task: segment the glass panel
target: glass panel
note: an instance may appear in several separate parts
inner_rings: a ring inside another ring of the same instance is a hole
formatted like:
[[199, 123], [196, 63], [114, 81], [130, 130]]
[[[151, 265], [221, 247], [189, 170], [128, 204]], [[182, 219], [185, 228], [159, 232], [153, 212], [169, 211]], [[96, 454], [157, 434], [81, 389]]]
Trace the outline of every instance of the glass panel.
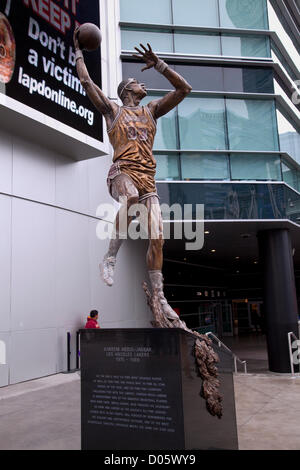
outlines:
[[231, 171], [232, 179], [245, 180], [281, 180], [280, 157], [277, 155], [259, 155], [235, 154], [231, 154], [230, 158], [231, 166]]
[[[250, 68], [213, 66], [193, 65], [168, 65], [173, 68], [189, 82], [193, 88], [193, 91], [227, 91], [257, 93], [274, 93], [273, 78], [273, 68]], [[172, 85], [163, 75], [158, 73], [154, 68], [150, 69], [145, 72], [140, 72], [144, 65], [143, 63], [127, 61], [122, 61], [123, 74], [123, 78], [134, 77], [141, 82], [145, 83], [147, 88], [158, 89], [173, 89]]]
[[283, 162], [282, 163], [283, 180], [292, 187], [298, 191], [300, 191], [300, 187], [299, 172], [294, 168]]
[[223, 71], [222, 67], [212, 66], [188, 65], [175, 65], [175, 70], [181, 75], [190, 83], [194, 90], [205, 91], [223, 91]]
[[172, 24], [171, 7], [171, 0], [152, 0], [148, 2], [142, 2], [139, 0], [120, 0], [120, 17], [121, 21], [126, 22], [152, 23], [163, 24]]
[[156, 180], [179, 180], [180, 178], [179, 170], [178, 155], [165, 155], [162, 154], [158, 155], [154, 155], [157, 162], [156, 176]]
[[274, 93], [273, 76], [273, 68], [253, 68], [228, 67], [224, 67], [224, 90], [227, 91], [253, 93]]
[[196, 54], [219, 55], [221, 54], [221, 49], [220, 36], [213, 34], [210, 35], [206, 33], [207, 34], [192, 33], [188, 34], [176, 32], [174, 35], [175, 47], [175, 52], [181, 53]]
[[[144, 63], [134, 62], [128, 62], [122, 61], [122, 75], [123, 79], [127, 78], [132, 77], [136, 78], [139, 82], [145, 82], [146, 88], [150, 88], [158, 90], [159, 89], [165, 89], [163, 90], [173, 89], [173, 87], [167, 79], [163, 75], [159, 73], [153, 68], [146, 70], [148, 71], [142, 72], [141, 70], [145, 65]], [[168, 66], [174, 69], [174, 66], [170, 65]]]
[[225, 128], [225, 111], [223, 99], [205, 98], [188, 97], [178, 106], [179, 117], [180, 149], [194, 149], [221, 150], [226, 149]]
[[259, 150], [278, 151], [278, 140], [275, 107], [274, 100], [254, 100], [226, 99], [227, 115], [228, 130], [230, 149], [235, 150]]
[[173, 18], [174, 24], [179, 25], [207, 26], [212, 27], [219, 27], [218, 11], [218, 7], [217, 0], [209, 0], [209, 2], [206, 0], [172, 0], [173, 6]]
[[220, 16], [221, 27], [255, 29], [268, 29], [267, 3], [266, 0], [219, 0]]
[[225, 154], [189, 154], [181, 153], [182, 179], [229, 179], [228, 160], [228, 156]]
[[[176, 109], [173, 109], [166, 115], [158, 119], [157, 124], [157, 131], [154, 143], [153, 150], [173, 149], [177, 149], [176, 128]], [[149, 95], [143, 99], [142, 104], [145, 105], [151, 101], [156, 100], [162, 97], [163, 95]]]
[[299, 224], [300, 208], [300, 195], [283, 184], [262, 183], [235, 183], [226, 182], [206, 183], [191, 182], [188, 184], [179, 182], [175, 184], [161, 183], [157, 184], [158, 191], [161, 203], [168, 203], [170, 206], [175, 203], [193, 205], [193, 218], [196, 218], [196, 206], [200, 200], [204, 207], [204, 219], [228, 219], [282, 219], [289, 218]]
[[277, 110], [277, 114], [278, 128], [280, 144], [280, 150], [289, 154], [296, 162], [300, 164], [300, 135], [289, 121], [285, 118], [281, 112]]
[[270, 42], [269, 37], [263, 36], [241, 36], [241, 37], [224, 34], [223, 33], [221, 38], [222, 46], [222, 55], [234, 56], [245, 57], [271, 57]]
[[129, 50], [134, 51], [135, 46], [139, 47], [139, 43], [143, 43], [145, 46], [148, 42], [150, 44], [154, 51], [161, 52], [173, 52], [173, 38], [172, 34], [167, 32], [156, 30], [145, 30], [121, 29], [121, 38], [122, 50]]

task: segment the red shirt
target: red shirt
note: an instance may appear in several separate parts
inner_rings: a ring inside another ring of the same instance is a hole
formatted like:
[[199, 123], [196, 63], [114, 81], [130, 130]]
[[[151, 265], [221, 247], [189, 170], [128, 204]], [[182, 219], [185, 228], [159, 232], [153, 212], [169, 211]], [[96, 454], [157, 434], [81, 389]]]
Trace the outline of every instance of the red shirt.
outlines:
[[86, 329], [91, 328], [100, 328], [98, 324], [97, 320], [93, 319], [95, 318], [87, 317], [87, 321], [85, 327]]

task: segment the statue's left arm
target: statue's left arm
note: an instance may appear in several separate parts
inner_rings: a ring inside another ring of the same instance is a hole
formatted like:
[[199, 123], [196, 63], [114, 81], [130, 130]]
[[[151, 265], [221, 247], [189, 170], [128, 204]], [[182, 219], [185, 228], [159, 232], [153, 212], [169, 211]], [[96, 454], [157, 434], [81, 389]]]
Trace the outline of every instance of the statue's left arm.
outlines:
[[142, 58], [147, 65], [141, 70], [143, 71], [153, 67], [159, 72], [164, 75], [175, 88], [176, 89], [166, 94], [163, 98], [150, 102], [148, 105], [153, 115], [156, 119], [166, 114], [175, 107], [189, 94], [192, 89], [191, 85], [179, 74], [172, 69], [153, 52], [150, 45], [148, 43], [148, 51], [141, 43], [140, 45], [143, 51], [135, 47], [136, 49], [142, 57], [135, 55], [134, 56], [140, 59]]

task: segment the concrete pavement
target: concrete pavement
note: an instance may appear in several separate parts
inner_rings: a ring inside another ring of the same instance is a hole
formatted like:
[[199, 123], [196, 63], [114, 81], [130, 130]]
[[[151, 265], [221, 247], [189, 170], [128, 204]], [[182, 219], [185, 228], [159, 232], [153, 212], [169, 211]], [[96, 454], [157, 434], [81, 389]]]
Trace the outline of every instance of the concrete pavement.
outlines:
[[[0, 388], [0, 450], [80, 450], [80, 378], [78, 373], [73, 374], [60, 374], [8, 387]], [[239, 444], [240, 450], [291, 450], [300, 449], [300, 378], [292, 379], [289, 375], [283, 376], [268, 374], [238, 374], [234, 376]]]

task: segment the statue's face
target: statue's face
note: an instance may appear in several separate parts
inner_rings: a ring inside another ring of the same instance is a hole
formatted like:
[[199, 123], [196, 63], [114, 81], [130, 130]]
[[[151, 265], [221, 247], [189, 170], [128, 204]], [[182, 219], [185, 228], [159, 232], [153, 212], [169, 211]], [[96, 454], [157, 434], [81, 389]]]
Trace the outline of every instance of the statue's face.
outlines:
[[139, 83], [138, 80], [135, 79], [129, 83], [126, 87], [126, 89], [134, 94], [139, 98], [141, 99], [147, 96], [147, 91], [144, 83]]

